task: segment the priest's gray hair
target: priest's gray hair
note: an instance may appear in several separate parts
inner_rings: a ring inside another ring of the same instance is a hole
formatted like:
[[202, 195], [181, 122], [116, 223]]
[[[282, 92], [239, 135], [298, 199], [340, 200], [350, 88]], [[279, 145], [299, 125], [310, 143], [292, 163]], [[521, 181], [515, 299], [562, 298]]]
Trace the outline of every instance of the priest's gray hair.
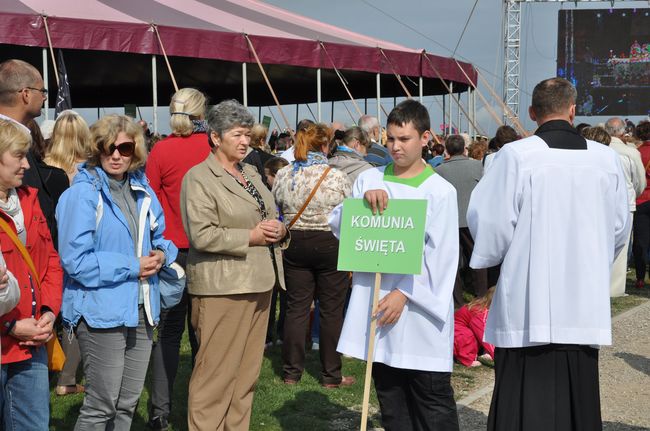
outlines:
[[215, 132], [220, 138], [229, 130], [237, 127], [252, 128], [255, 122], [254, 118], [248, 110], [236, 100], [232, 99], [223, 101], [211, 108], [207, 115], [208, 133]]

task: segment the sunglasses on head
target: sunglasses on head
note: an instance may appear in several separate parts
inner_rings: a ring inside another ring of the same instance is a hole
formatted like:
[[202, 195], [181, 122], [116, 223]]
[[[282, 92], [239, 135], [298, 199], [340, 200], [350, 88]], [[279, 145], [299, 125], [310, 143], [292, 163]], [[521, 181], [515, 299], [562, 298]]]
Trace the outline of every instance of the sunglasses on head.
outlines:
[[108, 148], [107, 155], [111, 155], [117, 150], [121, 156], [128, 157], [132, 156], [134, 154], [135, 146], [135, 142], [124, 142], [117, 145], [111, 144]]

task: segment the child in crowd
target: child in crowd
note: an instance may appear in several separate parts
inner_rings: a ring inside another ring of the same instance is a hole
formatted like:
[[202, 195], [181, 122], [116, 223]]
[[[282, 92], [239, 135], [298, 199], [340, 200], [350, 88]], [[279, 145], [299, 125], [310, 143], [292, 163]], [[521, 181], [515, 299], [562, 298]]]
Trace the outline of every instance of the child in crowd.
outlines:
[[491, 304], [495, 288], [494, 286], [487, 290], [487, 295], [475, 299], [468, 304], [463, 306], [455, 312], [454, 319], [454, 358], [466, 367], [476, 367], [482, 364], [476, 359], [480, 349], [484, 349], [484, 354], [480, 358], [490, 359], [494, 359], [494, 347], [493, 345], [483, 341], [483, 337], [489, 308]]
[[274, 157], [266, 161], [264, 165], [264, 173], [266, 177], [269, 186], [272, 188], [274, 183], [275, 177], [278, 171], [282, 168], [288, 165], [289, 163], [288, 161], [280, 157]]
[[[431, 138], [429, 113], [423, 105], [413, 100], [406, 100], [393, 109], [387, 119], [387, 145], [394, 163], [361, 172], [353, 187], [353, 198], [366, 198], [375, 213], [383, 211], [392, 199], [427, 199], [427, 208], [422, 272], [416, 275], [382, 274], [380, 298], [376, 311], [370, 309], [375, 276], [371, 273], [354, 273], [351, 299], [338, 346], [340, 353], [367, 360], [368, 330], [370, 315], [376, 317], [378, 325], [372, 373], [382, 415], [383, 426], [387, 430], [459, 430], [458, 417], [450, 380], [453, 362], [453, 307], [452, 296], [459, 254], [457, 202], [455, 189], [422, 160], [422, 149]], [[339, 236], [342, 206], [338, 205], [330, 215], [330, 225], [335, 235]]]

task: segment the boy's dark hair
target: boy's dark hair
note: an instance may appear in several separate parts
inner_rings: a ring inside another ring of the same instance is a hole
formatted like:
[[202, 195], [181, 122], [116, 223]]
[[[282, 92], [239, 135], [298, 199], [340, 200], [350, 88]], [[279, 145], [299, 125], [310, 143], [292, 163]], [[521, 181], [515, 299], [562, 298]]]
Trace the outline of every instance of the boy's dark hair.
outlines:
[[421, 135], [430, 129], [430, 118], [426, 107], [417, 101], [412, 99], [408, 99], [395, 106], [388, 116], [387, 121], [387, 125], [393, 124], [401, 127], [404, 126], [410, 122], [418, 132]]
[[496, 141], [497, 146], [500, 148], [504, 145], [511, 142], [515, 141], [519, 139], [517, 132], [512, 127], [507, 125], [503, 125], [498, 128], [495, 135]]
[[445, 148], [442, 144], [438, 143], [437, 143], [433, 145], [432, 150], [435, 154], [436, 156], [443, 155]]
[[289, 164], [289, 162], [283, 158], [279, 157], [273, 157], [265, 162], [264, 167], [269, 170], [269, 175], [275, 176], [280, 169]]
[[459, 135], [449, 135], [445, 141], [446, 150], [449, 156], [453, 156], [463, 154], [465, 147], [465, 141], [463, 137]]

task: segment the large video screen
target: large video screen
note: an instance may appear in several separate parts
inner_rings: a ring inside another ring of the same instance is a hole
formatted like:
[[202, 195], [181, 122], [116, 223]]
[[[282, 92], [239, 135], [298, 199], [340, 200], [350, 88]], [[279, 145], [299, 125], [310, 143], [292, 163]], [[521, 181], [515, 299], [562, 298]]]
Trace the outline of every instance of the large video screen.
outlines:
[[574, 83], [578, 92], [577, 115], [646, 115], [650, 113], [650, 8], [630, 9], [572, 10], [559, 10], [557, 75], [568, 79]]

